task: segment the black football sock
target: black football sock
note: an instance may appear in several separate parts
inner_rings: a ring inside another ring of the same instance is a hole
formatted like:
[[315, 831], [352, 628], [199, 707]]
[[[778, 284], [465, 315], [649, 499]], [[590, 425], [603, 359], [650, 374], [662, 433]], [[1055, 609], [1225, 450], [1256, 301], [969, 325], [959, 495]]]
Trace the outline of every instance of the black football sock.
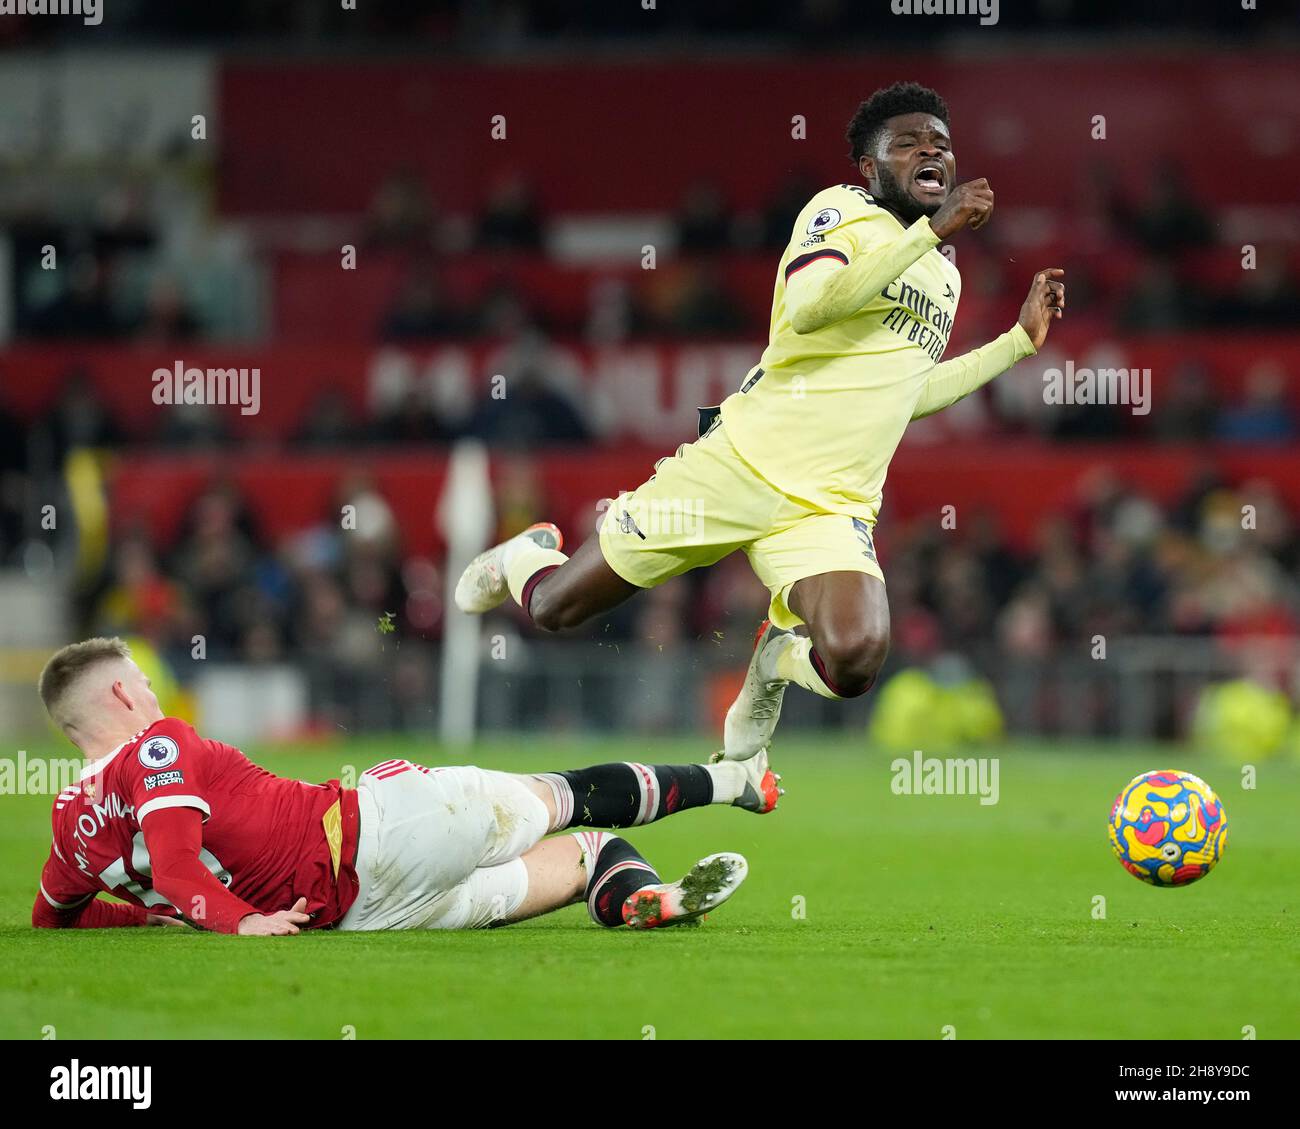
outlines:
[[654, 766], [628, 762], [604, 764], [560, 773], [540, 774], [536, 777], [550, 787], [555, 801], [556, 817], [552, 831], [578, 826], [620, 828], [652, 822], [685, 809], [708, 805], [715, 800], [714, 774], [704, 765]]
[[607, 926], [623, 925], [622, 907], [627, 898], [646, 886], [660, 883], [660, 876], [627, 840], [606, 832], [583, 831], [574, 834], [582, 853], [582, 862], [588, 876], [584, 893], [589, 914], [596, 923]]

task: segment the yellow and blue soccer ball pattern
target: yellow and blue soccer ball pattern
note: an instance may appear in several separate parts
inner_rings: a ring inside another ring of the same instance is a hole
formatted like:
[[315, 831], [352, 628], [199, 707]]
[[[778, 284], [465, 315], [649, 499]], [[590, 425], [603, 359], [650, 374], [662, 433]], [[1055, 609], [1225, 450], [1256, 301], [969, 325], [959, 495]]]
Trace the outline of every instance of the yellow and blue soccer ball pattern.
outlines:
[[1142, 881], [1159, 887], [1183, 886], [1203, 878], [1221, 859], [1227, 847], [1227, 817], [1221, 800], [1205, 782], [1193, 774], [1177, 770], [1158, 770], [1139, 775], [1120, 792], [1112, 807], [1108, 830], [1112, 849], [1126, 870]]

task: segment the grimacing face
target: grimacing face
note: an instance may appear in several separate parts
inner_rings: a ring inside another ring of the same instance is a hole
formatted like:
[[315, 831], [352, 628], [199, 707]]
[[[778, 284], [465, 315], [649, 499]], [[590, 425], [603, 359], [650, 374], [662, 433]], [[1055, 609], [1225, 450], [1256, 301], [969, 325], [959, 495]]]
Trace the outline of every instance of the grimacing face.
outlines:
[[948, 130], [941, 120], [932, 114], [918, 112], [899, 115], [887, 119], [874, 153], [860, 158], [859, 167], [874, 198], [900, 214], [910, 223], [921, 217], [935, 215], [956, 183], [956, 166]]

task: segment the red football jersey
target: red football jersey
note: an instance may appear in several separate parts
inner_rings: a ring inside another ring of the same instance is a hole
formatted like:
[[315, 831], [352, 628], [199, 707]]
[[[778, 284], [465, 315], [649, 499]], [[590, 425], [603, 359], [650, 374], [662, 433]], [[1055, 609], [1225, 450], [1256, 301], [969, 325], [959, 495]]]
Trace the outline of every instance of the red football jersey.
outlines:
[[196, 808], [204, 816], [202, 862], [231, 893], [262, 914], [290, 908], [299, 896], [306, 897], [314, 928], [340, 919], [358, 895], [355, 865], [359, 820], [355, 790], [342, 788], [337, 779], [318, 785], [281, 778], [250, 762], [239, 749], [201, 736], [184, 721], [166, 717], [84, 769], [79, 783], [56, 796], [53, 812], [53, 847], [40, 878], [42, 894], [54, 908], [67, 908], [104, 891], [161, 914], [176, 909], [152, 886], [152, 866], [141, 825], [152, 811], [172, 807]]

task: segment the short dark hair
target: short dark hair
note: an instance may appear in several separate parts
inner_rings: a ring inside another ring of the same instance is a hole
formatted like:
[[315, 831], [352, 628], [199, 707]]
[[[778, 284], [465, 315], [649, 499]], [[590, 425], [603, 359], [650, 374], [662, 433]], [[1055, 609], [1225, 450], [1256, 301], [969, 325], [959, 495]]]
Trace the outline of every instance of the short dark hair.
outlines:
[[863, 155], [873, 153], [886, 120], [897, 115], [921, 112], [933, 115], [949, 126], [949, 110], [946, 102], [936, 91], [914, 82], [900, 82], [878, 90], [860, 104], [848, 126], [846, 135], [851, 147], [850, 157], [856, 164]]

